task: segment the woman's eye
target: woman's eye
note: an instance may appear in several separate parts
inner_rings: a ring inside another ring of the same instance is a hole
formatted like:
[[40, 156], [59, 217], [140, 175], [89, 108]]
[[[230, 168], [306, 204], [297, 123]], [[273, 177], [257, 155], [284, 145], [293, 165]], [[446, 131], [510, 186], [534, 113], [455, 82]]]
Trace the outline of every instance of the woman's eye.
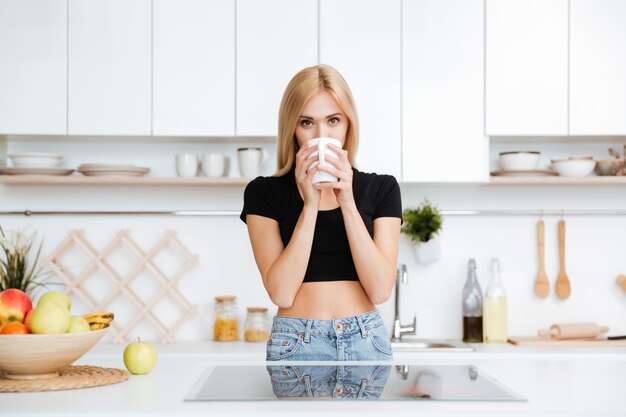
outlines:
[[336, 124], [340, 122], [340, 119], [336, 117], [333, 117], [328, 121], [332, 124]]
[[300, 125], [307, 127], [311, 125], [311, 121], [306, 119], [303, 119], [300, 123], [302, 124]]

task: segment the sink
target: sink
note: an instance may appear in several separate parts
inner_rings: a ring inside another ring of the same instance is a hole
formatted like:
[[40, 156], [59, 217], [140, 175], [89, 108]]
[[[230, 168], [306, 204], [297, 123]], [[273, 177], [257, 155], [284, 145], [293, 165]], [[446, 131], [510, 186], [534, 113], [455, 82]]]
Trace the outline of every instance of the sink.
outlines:
[[467, 344], [459, 340], [445, 339], [421, 339], [408, 336], [402, 337], [400, 342], [391, 342], [392, 349], [395, 351], [472, 351], [475, 349]]

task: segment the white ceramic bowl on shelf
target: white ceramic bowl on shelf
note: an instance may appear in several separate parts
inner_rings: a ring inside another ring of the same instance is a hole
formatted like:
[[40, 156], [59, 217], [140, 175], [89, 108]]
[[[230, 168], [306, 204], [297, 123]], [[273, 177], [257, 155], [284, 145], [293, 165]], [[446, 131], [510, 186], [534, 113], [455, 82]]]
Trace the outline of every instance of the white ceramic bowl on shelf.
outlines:
[[63, 157], [62, 154], [32, 152], [31, 152], [23, 152], [19, 153], [13, 153], [8, 155], [14, 167], [25, 168], [53, 168], [61, 166]]
[[540, 157], [540, 152], [534, 151], [508, 151], [506, 152], [500, 152], [498, 161], [501, 169], [507, 171], [531, 171], [536, 169], [539, 163]]
[[571, 157], [571, 158], [559, 160], [552, 160], [552, 169], [559, 173], [560, 176], [571, 177], [584, 177], [588, 176], [593, 172], [597, 162], [590, 157], [580, 158]]

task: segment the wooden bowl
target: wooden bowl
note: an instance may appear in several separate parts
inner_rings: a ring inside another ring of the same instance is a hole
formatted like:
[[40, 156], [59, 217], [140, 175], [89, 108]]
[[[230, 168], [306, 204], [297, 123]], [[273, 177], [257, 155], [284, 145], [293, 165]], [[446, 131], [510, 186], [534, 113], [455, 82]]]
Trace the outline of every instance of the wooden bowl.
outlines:
[[91, 349], [107, 332], [109, 328], [79, 333], [11, 335], [0, 335], [0, 373], [4, 373], [4, 378], [11, 379], [33, 379], [50, 378], [58, 376], [58, 371], [66, 367], [78, 359]]

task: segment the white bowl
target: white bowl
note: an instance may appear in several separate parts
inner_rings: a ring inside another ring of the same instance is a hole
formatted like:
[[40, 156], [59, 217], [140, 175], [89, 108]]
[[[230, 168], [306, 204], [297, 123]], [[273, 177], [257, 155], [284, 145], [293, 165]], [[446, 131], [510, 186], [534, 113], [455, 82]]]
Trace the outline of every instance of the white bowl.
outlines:
[[572, 159], [556, 160], [552, 160], [552, 169], [559, 173], [560, 176], [573, 177], [585, 177], [591, 174], [596, 166], [596, 162], [592, 159], [586, 159], [570, 158]]
[[61, 166], [63, 157], [63, 155], [50, 153], [26, 152], [21, 153], [15, 153], [8, 155], [15, 167], [26, 168], [52, 168]]
[[596, 170], [597, 174], [602, 176], [609, 175], [614, 166], [617, 167], [617, 165], [624, 163], [624, 158], [613, 158], [615, 159], [600, 160], [596, 161], [597, 163]]
[[528, 171], [535, 170], [539, 163], [540, 153], [535, 151], [529, 151], [525, 152], [516, 151], [514, 152], [501, 152], [499, 155], [499, 164], [502, 170], [511, 171]]

